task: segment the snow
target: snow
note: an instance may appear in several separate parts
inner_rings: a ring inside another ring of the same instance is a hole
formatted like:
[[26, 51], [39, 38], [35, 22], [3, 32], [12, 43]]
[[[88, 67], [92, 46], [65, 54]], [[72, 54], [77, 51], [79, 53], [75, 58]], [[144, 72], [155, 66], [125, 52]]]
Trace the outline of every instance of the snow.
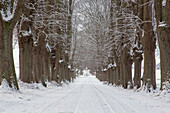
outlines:
[[19, 51], [18, 44], [16, 44], [16, 46], [13, 50], [13, 55], [15, 67], [15, 71], [16, 71], [17, 78], [19, 78]]
[[162, 6], [166, 6], [166, 0], [163, 0], [162, 2]]
[[22, 36], [27, 37], [31, 35], [31, 31], [27, 31], [23, 30], [20, 32], [22, 32]]
[[90, 71], [91, 70], [86, 69], [84, 70], [83, 71], [83, 76], [91, 76]]
[[[101, 82], [90, 74], [90, 70], [87, 69], [83, 71], [83, 76], [78, 77], [74, 82], [67, 85], [63, 83], [63, 86], [58, 86], [56, 82], [47, 83], [47, 88], [43, 87], [41, 83], [40, 84], [34, 83], [30, 84], [24, 83], [20, 81], [19, 82], [20, 91], [16, 91], [9, 88], [4, 81], [0, 87], [0, 113], [59, 113], [169, 113], [170, 109], [170, 94], [165, 91], [158, 91], [154, 93], [147, 93], [144, 91], [139, 91], [135, 89], [130, 90], [124, 89], [120, 87], [115, 87], [111, 85], [107, 85]], [[13, 51], [14, 53], [15, 65], [16, 69], [17, 77], [19, 76], [19, 50], [17, 46]], [[160, 85], [160, 70], [156, 70], [156, 81], [158, 88]], [[143, 68], [142, 71], [143, 74]]]
[[74, 83], [70, 83], [69, 85], [64, 84], [62, 87], [58, 87], [55, 83], [47, 83], [49, 88], [45, 88], [40, 84], [28, 84], [20, 82], [19, 81], [20, 91], [13, 91], [5, 88], [1, 86], [0, 89], [0, 112], [7, 113], [46, 113], [169, 113], [170, 107], [170, 95], [166, 95], [159, 93], [154, 94], [152, 93], [136, 92], [133, 90], [126, 90], [119, 87], [114, 87], [109, 85], [105, 85], [93, 76], [81, 76], [76, 79]]
[[[2, 19], [6, 22], [7, 22], [13, 19], [15, 12], [17, 4], [17, 0], [14, 1], [13, 10], [11, 14], [11, 7], [13, 6], [9, 6], [12, 4], [8, 5], [8, 6], [6, 10], [5, 12], [2, 8], [0, 11], [2, 16]], [[9, 3], [12, 1], [10, 0], [6, 1]], [[2, 3], [3, 5], [5, 1], [2, 1]]]
[[159, 27], [166, 27], [167, 25], [164, 20], [163, 22], [159, 22]]
[[107, 71], [106, 67], [103, 71]]
[[68, 68], [71, 69], [71, 65], [68, 65]]
[[59, 60], [59, 63], [65, 62], [63, 60]]

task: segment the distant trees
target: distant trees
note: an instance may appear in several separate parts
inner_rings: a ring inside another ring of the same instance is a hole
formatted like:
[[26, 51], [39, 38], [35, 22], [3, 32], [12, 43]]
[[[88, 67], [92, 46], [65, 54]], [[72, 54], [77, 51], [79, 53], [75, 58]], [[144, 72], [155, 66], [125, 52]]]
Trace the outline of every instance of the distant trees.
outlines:
[[[140, 88], [142, 82], [142, 86], [145, 90], [150, 91], [156, 88], [155, 59], [156, 38], [158, 32], [160, 51], [162, 55], [161, 68], [165, 75], [166, 76], [162, 75], [162, 81], [169, 81], [169, 75], [164, 73], [168, 73], [168, 63], [163, 63], [166, 58], [162, 57], [168, 56], [168, 52], [164, 53], [160, 48], [166, 46], [161, 45], [160, 34], [164, 33], [165, 36], [161, 37], [168, 37], [168, 24], [163, 24], [166, 26], [158, 26], [158, 24], [156, 28], [155, 13], [156, 13], [156, 18], [160, 19], [165, 18], [165, 23], [168, 22], [168, 16], [163, 12], [167, 11], [169, 1], [159, 1], [159, 2], [151, 0], [120, 0], [97, 0], [93, 1], [87, 0], [85, 2], [81, 1], [81, 8], [83, 9], [76, 13], [80, 15], [79, 20], [81, 25], [83, 29], [77, 31], [85, 35], [78, 35], [78, 37], [86, 37], [86, 39], [80, 38], [80, 40], [85, 40], [86, 44], [83, 43], [81, 47], [77, 46], [77, 52], [81, 49], [86, 48], [86, 51], [79, 51], [83, 54], [90, 56], [89, 60], [92, 59], [96, 62], [92, 64], [86, 60], [86, 66], [95, 67], [95, 71], [97, 72], [97, 77], [101, 80], [110, 83], [123, 86], [125, 88], [130, 88], [134, 87], [136, 88]], [[85, 46], [90, 47], [93, 45], [96, 51], [92, 54], [88, 54], [88, 51], [92, 49]], [[141, 63], [144, 58], [144, 72], [142, 77], [141, 75]], [[134, 62], [134, 77], [132, 80], [132, 65]], [[154, 9], [155, 3], [158, 8]], [[164, 13], [157, 13], [161, 11]], [[81, 54], [79, 57], [83, 58]], [[167, 41], [163, 41], [168, 43], [168, 38]], [[162, 28], [164, 32], [161, 32]], [[167, 43], [166, 48], [168, 49]], [[159, 24], [159, 21], [156, 22]], [[161, 5], [164, 4], [164, 6]], [[168, 60], [165, 61], [168, 62]]]

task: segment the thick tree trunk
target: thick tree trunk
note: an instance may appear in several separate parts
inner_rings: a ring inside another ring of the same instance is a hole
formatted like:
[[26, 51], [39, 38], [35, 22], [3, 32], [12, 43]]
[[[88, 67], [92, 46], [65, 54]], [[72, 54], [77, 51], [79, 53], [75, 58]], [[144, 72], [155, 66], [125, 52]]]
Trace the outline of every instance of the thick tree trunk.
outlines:
[[[61, 73], [62, 81], [65, 82], [66, 82], [66, 77], [65, 72], [64, 61], [61, 63]], [[61, 59], [65, 60], [63, 58]]]
[[161, 73], [161, 89], [162, 89], [164, 84], [165, 86], [167, 81], [170, 85], [170, 27], [159, 27], [159, 34], [160, 32], [159, 39], [159, 43], [160, 53], [160, 57]]
[[120, 85], [120, 66], [118, 64], [115, 68], [115, 73], [116, 77], [115, 75], [116, 85]]
[[0, 86], [2, 81], [2, 76], [3, 68], [2, 68], [4, 64], [2, 63], [4, 63], [3, 60], [3, 53], [4, 47], [3, 34], [3, 25], [2, 27], [3, 23], [2, 18], [0, 14], [0, 57], [1, 55], [0, 60]]
[[71, 55], [71, 47], [72, 33], [72, 17], [73, 11], [72, 7], [73, 9], [72, 4], [72, 0], [69, 0], [68, 3], [68, 13], [67, 17], [68, 15], [67, 26], [67, 53], [65, 53], [64, 57], [65, 55], [65, 64], [64, 65], [65, 69], [65, 73], [66, 79], [70, 82], [71, 82], [71, 78], [69, 72], [68, 65], [71, 64], [70, 60], [70, 56], [68, 55]]
[[[32, 75], [33, 69], [32, 71], [33, 67], [33, 43], [32, 34], [30, 32], [32, 28], [32, 20], [22, 20], [19, 22], [23, 21], [23, 22], [21, 26], [21, 32], [20, 30], [21, 34], [19, 36], [19, 55], [20, 71], [20, 78], [23, 82], [27, 82], [28, 83], [33, 82], [33, 73]], [[32, 14], [32, 10], [31, 10], [26, 7], [24, 7], [23, 12], [23, 13], [28, 19], [31, 14]]]
[[[160, 58], [161, 74], [161, 88], [162, 90], [164, 86], [167, 87], [166, 84], [166, 83], [170, 84], [170, 51], [166, 51], [169, 50], [170, 50], [170, 20], [169, 14], [170, 12], [170, 0], [166, 0], [166, 5], [164, 6], [162, 6], [162, 0], [155, 0], [155, 11], [156, 11], [155, 13], [157, 21], [158, 34], [158, 38], [160, 51]], [[159, 22], [164, 22], [165, 25], [164, 26], [160, 25], [159, 26]]]
[[60, 57], [59, 68], [59, 80], [60, 84], [62, 81], [65, 82], [65, 76], [64, 63], [63, 54], [61, 53], [63, 53], [61, 49], [60, 53]]
[[13, 48], [12, 44], [13, 38], [13, 30], [19, 18], [21, 13], [22, 13], [22, 7], [24, 3], [24, 0], [18, 0], [16, 9], [14, 15], [14, 17], [10, 20], [3, 19], [7, 17], [2, 17], [2, 13], [3, 13], [8, 16], [7, 12], [8, 12], [9, 10], [12, 15], [14, 1], [13, 0], [11, 1], [2, 1], [3, 3], [3, 7], [1, 7], [1, 11], [2, 11], [0, 15], [0, 35], [1, 42], [0, 44], [3, 44], [0, 47], [0, 76], [7, 81], [10, 87], [14, 86], [17, 89], [19, 89], [17, 82], [15, 70], [14, 64], [13, 53]]
[[111, 66], [108, 70], [108, 76], [109, 74], [108, 80], [109, 84], [113, 84], [113, 76], [112, 69]]
[[46, 87], [45, 80], [44, 68], [45, 62], [45, 57], [44, 59], [46, 50], [45, 43], [45, 38], [42, 36], [41, 38], [40, 36], [37, 46], [34, 46], [33, 49], [34, 54], [33, 55], [33, 71], [34, 81], [38, 83], [41, 81], [42, 85]]
[[112, 67], [111, 72], [112, 70], [112, 85], [115, 84], [115, 67]]
[[40, 66], [39, 64], [40, 77], [42, 85], [46, 87], [45, 80], [45, 69], [44, 71], [45, 68], [43, 67], [47, 67], [44, 65], [46, 65], [45, 61], [45, 57], [47, 49], [46, 48], [45, 37], [43, 34], [39, 39], [39, 46], [38, 44], [40, 53], [39, 56], [39, 62]]
[[129, 55], [130, 51], [126, 46], [123, 51], [123, 60], [122, 58], [123, 62], [123, 72], [124, 80], [123, 84], [124, 88], [132, 88], [133, 87], [132, 82], [132, 61], [130, 53]]
[[143, 81], [143, 85], [146, 85], [148, 90], [149, 90], [152, 86], [154, 90], [156, 87], [155, 69], [155, 45], [156, 41], [155, 41], [153, 29], [152, 22], [152, 5], [148, 4], [148, 3], [152, 1], [150, 0], [144, 0], [144, 22], [145, 20], [144, 27], [144, 36], [142, 42], [144, 53], [144, 68]]
[[[141, 87], [141, 63], [143, 59], [142, 54], [143, 54], [141, 41], [142, 37], [142, 31], [139, 29], [137, 29], [137, 35], [139, 36], [136, 36], [135, 43], [137, 46], [136, 45], [133, 49], [133, 54], [134, 70], [134, 87], [139, 88]], [[143, 5], [142, 7], [143, 2], [142, 0], [138, 0], [137, 3], [138, 4], [133, 4], [133, 11], [134, 15], [137, 15], [142, 21], [143, 19]], [[143, 29], [143, 24], [140, 24], [140, 28]]]
[[134, 63], [134, 87], [139, 88], [141, 87], [141, 63], [143, 59], [142, 54], [141, 52], [137, 52], [139, 51], [134, 49], [134, 53], [133, 51], [134, 55], [133, 57]]
[[40, 65], [41, 56], [40, 54], [39, 47], [38, 46], [33, 46], [33, 74], [34, 82], [39, 83], [41, 79], [40, 76], [41, 74], [39, 65], [40, 67], [41, 63]]
[[[53, 77], [53, 80], [59, 82], [60, 74], [60, 63], [59, 62], [61, 53], [61, 49], [59, 45], [58, 43], [56, 46], [56, 52], [55, 65], [56, 75], [53, 75], [57, 77]], [[61, 82], [61, 81], [60, 80], [60, 82]]]
[[66, 74], [65, 72], [67, 80], [70, 82], [71, 82], [71, 77], [70, 77], [68, 65], [69, 65], [69, 55], [67, 53], [65, 56], [66, 61], [65, 64], [65, 70]]
[[2, 46], [0, 49], [1, 54], [0, 58], [1, 62], [0, 60], [1, 65], [0, 70], [2, 79], [6, 79], [6, 80], [11, 88], [13, 84], [16, 89], [19, 89], [17, 82], [15, 70], [14, 64], [13, 53], [13, 48], [12, 43], [13, 37], [12, 39], [13, 33], [13, 27], [11, 27], [11, 23], [9, 22], [2, 22], [2, 24], [0, 25], [2, 29], [1, 31], [4, 31], [0, 33], [1, 34], [2, 34], [1, 40]]
[[[121, 69], [121, 65], [120, 62], [121, 64], [120, 57], [118, 55], [120, 54], [118, 50], [117, 51], [116, 47], [115, 45], [113, 52], [114, 57], [116, 65], [116, 75], [115, 73], [116, 77], [116, 85], [121, 85], [120, 82], [120, 74], [121, 70], [120, 67]], [[115, 7], [115, 9], [117, 13], [116, 14], [116, 18], [120, 18], [120, 14], [117, 12], [120, 12], [121, 2], [120, 0], [115, 0], [116, 9]], [[116, 22], [116, 29], [120, 31], [122, 30], [120, 28], [122, 27], [121, 23], [121, 19], [118, 19]]]
[[121, 84], [124, 88], [124, 74], [123, 65], [124, 65], [123, 62], [124, 64], [123, 59], [123, 50], [121, 50], [120, 59], [120, 86]]
[[50, 63], [51, 65], [50, 60], [50, 52], [46, 50], [44, 54], [44, 71], [45, 81], [48, 81], [46, 80], [51, 81], [51, 77], [50, 74], [51, 76], [50, 71]]
[[32, 55], [33, 51], [33, 41], [32, 37], [21, 37], [19, 40], [19, 55], [20, 71], [20, 78], [23, 82], [27, 82], [28, 83], [33, 82], [33, 73], [32, 75], [33, 69], [32, 71], [33, 67], [33, 53]]
[[56, 58], [57, 56], [55, 55], [59, 52], [57, 50], [53, 48], [51, 52], [51, 60], [50, 58], [51, 62], [51, 80], [53, 81], [57, 81], [56, 70], [56, 65], [57, 59]]

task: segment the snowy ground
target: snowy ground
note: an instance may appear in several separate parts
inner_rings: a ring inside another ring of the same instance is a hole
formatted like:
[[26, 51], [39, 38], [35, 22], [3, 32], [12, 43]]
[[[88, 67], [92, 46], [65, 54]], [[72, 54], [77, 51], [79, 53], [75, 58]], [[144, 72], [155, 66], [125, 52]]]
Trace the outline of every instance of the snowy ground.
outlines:
[[70, 83], [69, 85], [63, 85], [63, 87], [58, 87], [54, 84], [48, 82], [48, 88], [44, 88], [39, 84], [33, 84], [31, 85], [19, 82], [20, 88], [20, 92], [12, 91], [8, 89], [4, 85], [0, 87], [0, 113], [169, 113], [170, 109], [170, 95], [165, 96], [162, 94], [158, 96], [159, 93], [155, 94], [151, 93], [139, 92], [134, 92], [134, 90], [126, 90], [119, 87], [115, 87], [104, 84], [98, 80], [94, 77], [90, 76], [86, 77], [81, 76], [76, 79], [74, 83]]
[[[0, 113], [58, 113], [169, 113], [170, 109], [170, 95], [164, 95], [164, 93], [148, 93], [140, 91], [141, 92], [134, 92], [134, 90], [126, 90], [119, 87], [115, 87], [106, 85], [99, 81], [94, 77], [91, 76], [85, 77], [82, 76], [77, 78], [75, 82], [68, 85], [64, 85], [61, 87], [56, 86], [56, 84], [48, 83], [48, 88], [44, 88], [41, 84], [27, 84], [20, 82], [19, 83], [20, 88], [20, 92], [12, 91], [4, 85], [0, 87]], [[19, 52], [18, 48], [14, 48], [14, 57], [15, 65], [17, 76], [19, 75]], [[157, 86], [160, 87], [160, 70], [157, 70]], [[84, 75], [88, 75], [88, 73], [84, 73]]]

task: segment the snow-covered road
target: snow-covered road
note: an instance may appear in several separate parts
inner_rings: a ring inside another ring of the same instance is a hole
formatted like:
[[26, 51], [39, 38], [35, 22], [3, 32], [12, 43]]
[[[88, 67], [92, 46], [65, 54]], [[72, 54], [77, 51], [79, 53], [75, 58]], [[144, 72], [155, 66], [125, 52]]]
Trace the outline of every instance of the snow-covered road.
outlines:
[[27, 87], [21, 86], [21, 92], [11, 92], [7, 91], [2, 88], [0, 90], [0, 113], [37, 113], [170, 113], [170, 102], [169, 97], [164, 98], [164, 97], [154, 95], [142, 92], [135, 92], [132, 90], [126, 90], [116, 87], [105, 85], [94, 77], [78, 77], [76, 81], [70, 84], [63, 87], [59, 87], [49, 86], [49, 88], [32, 89]]

